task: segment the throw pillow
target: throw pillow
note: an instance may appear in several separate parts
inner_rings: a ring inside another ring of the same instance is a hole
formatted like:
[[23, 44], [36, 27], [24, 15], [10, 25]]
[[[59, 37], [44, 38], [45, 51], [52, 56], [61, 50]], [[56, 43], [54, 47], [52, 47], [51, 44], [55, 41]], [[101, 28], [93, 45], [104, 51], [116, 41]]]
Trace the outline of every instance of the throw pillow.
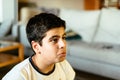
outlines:
[[70, 31], [66, 31], [66, 40], [81, 40], [83, 38], [81, 36], [72, 30], [68, 30]]

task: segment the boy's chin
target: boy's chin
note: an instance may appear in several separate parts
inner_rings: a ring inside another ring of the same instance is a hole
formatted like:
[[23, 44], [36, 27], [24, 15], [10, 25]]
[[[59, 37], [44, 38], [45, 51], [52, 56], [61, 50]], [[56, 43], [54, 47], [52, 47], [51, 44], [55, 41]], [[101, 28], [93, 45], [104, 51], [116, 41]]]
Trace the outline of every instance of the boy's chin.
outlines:
[[63, 58], [59, 59], [59, 62], [61, 62], [65, 60], [67, 58]]

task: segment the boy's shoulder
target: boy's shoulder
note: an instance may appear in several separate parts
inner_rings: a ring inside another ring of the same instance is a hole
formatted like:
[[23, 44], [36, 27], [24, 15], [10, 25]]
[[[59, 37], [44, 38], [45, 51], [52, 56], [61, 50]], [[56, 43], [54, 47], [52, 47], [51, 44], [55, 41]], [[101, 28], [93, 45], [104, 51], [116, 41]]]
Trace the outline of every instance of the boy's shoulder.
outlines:
[[[30, 63], [29, 62], [29, 58], [26, 59], [21, 62], [17, 64], [4, 76], [2, 80], [14, 80], [18, 79], [22, 80], [20, 79], [22, 75], [21, 76], [21, 71], [24, 70], [26, 70], [24, 69], [28, 67]], [[15, 78], [13, 79], [8, 79], [10, 78]], [[15, 74], [14, 75], [14, 73], [15, 73]]]
[[14, 68], [16, 68], [20, 69], [30, 64], [29, 59], [28, 57], [27, 59], [26, 59], [14, 66]]

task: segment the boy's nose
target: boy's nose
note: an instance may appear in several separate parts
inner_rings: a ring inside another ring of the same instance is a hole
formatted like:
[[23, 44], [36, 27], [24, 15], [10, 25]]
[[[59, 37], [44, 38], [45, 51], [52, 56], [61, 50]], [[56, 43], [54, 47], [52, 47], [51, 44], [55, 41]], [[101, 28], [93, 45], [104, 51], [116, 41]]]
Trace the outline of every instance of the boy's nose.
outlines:
[[64, 40], [60, 40], [59, 43], [59, 48], [63, 48], [66, 47], [66, 41]]

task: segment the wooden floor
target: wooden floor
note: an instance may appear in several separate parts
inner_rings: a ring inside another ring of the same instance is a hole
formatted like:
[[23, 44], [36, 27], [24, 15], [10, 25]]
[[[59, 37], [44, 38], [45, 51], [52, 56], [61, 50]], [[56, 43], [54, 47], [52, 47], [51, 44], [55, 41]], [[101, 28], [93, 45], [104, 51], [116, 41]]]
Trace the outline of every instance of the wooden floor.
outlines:
[[[96, 75], [85, 72], [81, 71], [75, 70], [76, 74], [76, 76], [75, 80], [114, 80], [112, 79], [111, 79], [103, 77]], [[1, 80], [4, 75], [15, 65], [12, 65], [7, 67], [1, 68], [0, 69], [0, 80]]]

